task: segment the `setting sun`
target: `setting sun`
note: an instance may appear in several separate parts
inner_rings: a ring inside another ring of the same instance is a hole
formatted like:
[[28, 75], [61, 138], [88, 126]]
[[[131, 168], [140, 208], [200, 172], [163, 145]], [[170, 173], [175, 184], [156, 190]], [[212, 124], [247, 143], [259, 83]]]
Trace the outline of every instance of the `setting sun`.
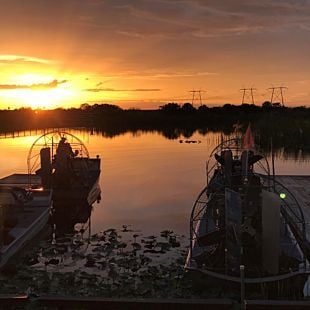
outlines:
[[38, 109], [39, 108], [43, 109], [50, 108], [54, 108], [60, 104], [66, 97], [70, 96], [70, 91], [63, 89], [54, 89], [50, 90], [15, 90], [7, 93], [7, 97], [11, 98], [11, 99], [21, 103], [25, 107], [30, 107], [34, 109]]
[[34, 109], [52, 109], [62, 105], [77, 95], [75, 90], [73, 88], [69, 88], [66, 84], [67, 80], [57, 80], [50, 76], [47, 76], [35, 74], [23, 74], [11, 78], [10, 82], [2, 87], [2, 98], [14, 106], [18, 105], [24, 107], [30, 107]]
[[49, 108], [54, 108], [58, 106], [62, 102], [63, 102], [66, 97], [70, 97], [70, 91], [63, 89], [53, 89], [51, 90], [15, 90], [7, 94], [7, 96], [21, 103], [25, 107], [30, 107], [34, 109], [40, 108], [44, 109]]

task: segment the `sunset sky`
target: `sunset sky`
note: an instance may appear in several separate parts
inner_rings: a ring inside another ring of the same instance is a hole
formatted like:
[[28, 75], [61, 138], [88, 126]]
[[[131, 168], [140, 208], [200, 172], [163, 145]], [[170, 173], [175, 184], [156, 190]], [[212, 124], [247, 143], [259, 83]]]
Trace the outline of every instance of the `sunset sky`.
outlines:
[[171, 101], [182, 103], [192, 100], [190, 90], [202, 90], [202, 101], [208, 105], [221, 105], [225, 103], [241, 104], [242, 94], [240, 89], [253, 87], [255, 103], [259, 104], [271, 98], [270, 87], [285, 86], [284, 97], [286, 105], [310, 105], [310, 0], [140, 0], [0, 0], [0, 108], [37, 107], [41, 108], [78, 107], [83, 103], [113, 103], [125, 108], [131, 107], [149, 109]]

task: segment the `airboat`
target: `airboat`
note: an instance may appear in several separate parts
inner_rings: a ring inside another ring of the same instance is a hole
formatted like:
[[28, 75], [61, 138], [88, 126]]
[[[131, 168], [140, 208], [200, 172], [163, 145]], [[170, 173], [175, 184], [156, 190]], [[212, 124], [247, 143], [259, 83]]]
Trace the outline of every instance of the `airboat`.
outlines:
[[186, 264], [187, 270], [192, 271], [196, 274], [228, 283], [241, 283], [263, 286], [269, 283], [277, 283], [301, 276], [303, 284], [309, 273], [309, 266], [306, 246], [306, 226], [302, 208], [292, 193], [277, 180], [274, 170], [270, 173], [270, 166], [266, 157], [258, 151], [254, 144], [254, 139], [249, 127], [245, 135], [222, 141], [211, 153], [206, 165], [207, 183], [194, 203], [190, 219], [190, 246]]
[[75, 223], [82, 223], [87, 221], [89, 217], [93, 203], [100, 200], [101, 196], [101, 190], [99, 182], [101, 158], [98, 156], [91, 158], [85, 144], [76, 136], [65, 131], [55, 130], [46, 133], [38, 138], [33, 144], [30, 149], [27, 160], [29, 183], [34, 187], [36, 178], [40, 178], [43, 188], [52, 189], [52, 193], [54, 216], [57, 222], [61, 221], [67, 226], [74, 226]]
[[101, 190], [99, 185], [100, 169], [100, 157], [90, 158], [87, 148], [79, 138], [64, 131], [57, 130], [47, 132], [36, 140], [31, 147], [27, 158], [28, 174], [13, 174], [0, 179], [0, 268], [2, 268], [42, 231], [52, 216], [53, 220], [63, 232], [72, 231], [75, 224], [89, 221], [93, 203], [100, 199]]

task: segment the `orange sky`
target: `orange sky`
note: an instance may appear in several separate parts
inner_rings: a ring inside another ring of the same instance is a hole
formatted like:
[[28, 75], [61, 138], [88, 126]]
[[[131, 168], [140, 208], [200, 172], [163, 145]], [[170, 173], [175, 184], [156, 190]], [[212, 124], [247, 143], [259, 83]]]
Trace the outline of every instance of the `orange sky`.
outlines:
[[273, 0], [155, 0], [39, 0], [0, 0], [0, 108], [16, 108], [28, 106], [45, 108], [66, 107], [78, 107], [83, 103], [107, 102], [117, 104], [122, 107], [156, 108], [163, 103], [174, 101], [181, 103], [192, 100], [190, 90], [202, 90], [202, 101], [208, 105], [230, 103], [240, 103], [242, 97], [241, 88], [257, 88], [253, 95], [257, 105], [271, 98], [270, 86], [287, 86], [284, 96], [286, 105], [308, 105], [310, 101], [309, 87], [310, 83], [310, 1]]

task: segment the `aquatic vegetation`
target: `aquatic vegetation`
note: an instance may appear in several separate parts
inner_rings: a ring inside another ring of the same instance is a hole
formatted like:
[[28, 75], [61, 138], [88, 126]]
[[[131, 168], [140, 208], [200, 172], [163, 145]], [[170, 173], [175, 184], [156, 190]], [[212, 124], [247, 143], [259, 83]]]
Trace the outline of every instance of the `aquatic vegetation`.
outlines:
[[54, 240], [47, 240], [25, 255], [9, 284], [0, 278], [5, 284], [1, 286], [0, 293], [30, 292], [35, 295], [48, 294], [113, 297], [185, 297], [189, 295], [182, 290], [188, 290], [188, 280], [184, 281], [186, 274], [183, 268], [187, 251], [187, 240], [185, 236], [180, 237], [172, 231], [168, 230], [157, 235], [145, 236], [141, 233], [132, 234], [132, 230], [128, 229], [129, 225], [124, 226], [120, 229], [111, 228], [83, 239], [78, 231], [70, 237], [61, 237]]

